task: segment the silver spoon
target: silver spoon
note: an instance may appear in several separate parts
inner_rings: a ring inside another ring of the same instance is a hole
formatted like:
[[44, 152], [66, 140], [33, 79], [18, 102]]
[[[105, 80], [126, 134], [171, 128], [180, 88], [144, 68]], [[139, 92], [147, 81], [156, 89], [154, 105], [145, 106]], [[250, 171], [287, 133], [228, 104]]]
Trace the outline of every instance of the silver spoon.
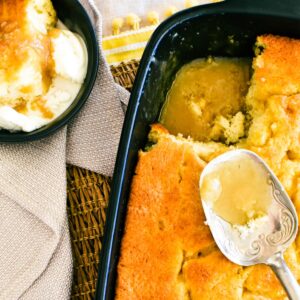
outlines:
[[[298, 227], [298, 220], [296, 212], [292, 202], [278, 179], [265, 162], [259, 156], [252, 152], [247, 150], [233, 150], [219, 156], [207, 164], [202, 173], [200, 179], [200, 195], [204, 178], [221, 163], [237, 158], [240, 155], [247, 156], [263, 167], [266, 171], [266, 179], [272, 188], [272, 196], [271, 204], [264, 222], [253, 230], [247, 231], [247, 237], [242, 238], [241, 232], [237, 230], [234, 226], [217, 215], [205, 199], [202, 198], [202, 202], [207, 221], [215, 241], [221, 251], [228, 259], [237, 264], [244, 266], [248, 266], [262, 263], [270, 266], [277, 276], [286, 291], [289, 298], [293, 300], [300, 299], [300, 289], [297, 281], [285, 262], [283, 257], [283, 253], [286, 249], [294, 240], [296, 236]], [[248, 183], [251, 186], [251, 177]]]

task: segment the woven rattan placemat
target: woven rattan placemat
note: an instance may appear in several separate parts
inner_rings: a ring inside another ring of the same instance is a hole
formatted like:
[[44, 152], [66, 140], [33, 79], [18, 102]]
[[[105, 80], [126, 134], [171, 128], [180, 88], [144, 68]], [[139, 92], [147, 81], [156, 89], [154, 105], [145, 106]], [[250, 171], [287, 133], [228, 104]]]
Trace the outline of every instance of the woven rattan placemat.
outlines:
[[[98, 272], [98, 267], [104, 229], [106, 218], [106, 210], [109, 198], [111, 179], [87, 170], [72, 166], [67, 166], [67, 177], [68, 187], [67, 191], [68, 201], [68, 214], [74, 261], [74, 271], [72, 293], [72, 299], [94, 299]], [[116, 82], [131, 91], [132, 86], [139, 63], [134, 60], [127, 63], [122, 63], [117, 66], [112, 66], [111, 70]]]

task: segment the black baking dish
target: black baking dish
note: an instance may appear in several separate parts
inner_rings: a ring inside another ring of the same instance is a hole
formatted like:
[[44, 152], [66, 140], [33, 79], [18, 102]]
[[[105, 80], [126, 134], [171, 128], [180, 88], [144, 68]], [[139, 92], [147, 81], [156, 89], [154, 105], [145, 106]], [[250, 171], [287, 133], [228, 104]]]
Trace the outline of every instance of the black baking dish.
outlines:
[[297, 38], [300, 38], [300, 2], [296, 0], [228, 0], [224, 2], [196, 7], [178, 13], [167, 20], [158, 27], [148, 44], [142, 58], [131, 96], [124, 125], [114, 174], [112, 188], [108, 210], [103, 249], [102, 248], [96, 299], [113, 299], [114, 295], [116, 276], [116, 270], [126, 214], [126, 208], [132, 175], [133, 175], [137, 158], [137, 152], [145, 146], [150, 124], [156, 121], [168, 90], [178, 69], [184, 64], [194, 59], [211, 55], [216, 56], [239, 57], [253, 57], [253, 47], [257, 35], [269, 33]]

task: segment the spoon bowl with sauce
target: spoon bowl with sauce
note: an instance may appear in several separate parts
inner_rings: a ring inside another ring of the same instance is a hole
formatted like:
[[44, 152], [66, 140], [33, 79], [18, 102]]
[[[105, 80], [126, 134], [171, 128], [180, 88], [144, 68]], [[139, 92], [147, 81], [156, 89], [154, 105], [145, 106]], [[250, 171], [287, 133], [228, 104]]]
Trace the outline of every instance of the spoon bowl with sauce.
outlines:
[[241, 149], [231, 151], [219, 156], [207, 164], [200, 177], [200, 192], [206, 219], [216, 243], [223, 254], [234, 263], [244, 266], [248, 266], [262, 263], [271, 266], [285, 289], [290, 299], [300, 299], [300, 289], [297, 281], [284, 261], [283, 253], [296, 237], [298, 226], [297, 214], [292, 202], [278, 179], [266, 163], [256, 154], [250, 151]]

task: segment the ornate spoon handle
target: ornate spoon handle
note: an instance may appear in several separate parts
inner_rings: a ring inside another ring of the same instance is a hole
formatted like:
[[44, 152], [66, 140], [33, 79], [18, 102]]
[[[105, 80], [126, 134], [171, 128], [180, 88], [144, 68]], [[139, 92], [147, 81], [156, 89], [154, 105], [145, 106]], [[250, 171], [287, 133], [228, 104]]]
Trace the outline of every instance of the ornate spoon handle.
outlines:
[[289, 268], [286, 264], [284, 259], [282, 253], [277, 253], [271, 257], [268, 261], [267, 264], [271, 267], [283, 286], [290, 300], [300, 300], [300, 288], [298, 282]]

